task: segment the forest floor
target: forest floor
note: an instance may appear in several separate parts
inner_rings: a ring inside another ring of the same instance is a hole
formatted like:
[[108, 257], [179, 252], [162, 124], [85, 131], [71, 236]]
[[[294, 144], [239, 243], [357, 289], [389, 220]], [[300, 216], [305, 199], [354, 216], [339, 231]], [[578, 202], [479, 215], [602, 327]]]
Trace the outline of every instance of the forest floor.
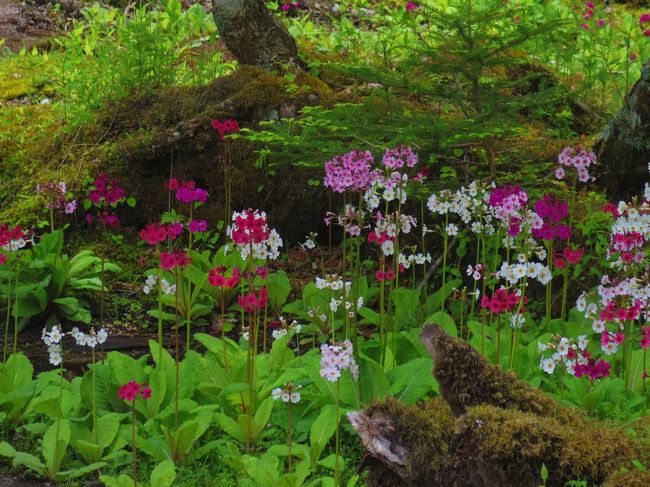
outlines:
[[0, 39], [4, 39], [4, 45], [12, 50], [17, 50], [23, 47], [28, 47], [37, 43], [43, 38], [50, 35], [55, 25], [55, 21], [46, 7], [19, 4], [16, 0], [0, 0]]

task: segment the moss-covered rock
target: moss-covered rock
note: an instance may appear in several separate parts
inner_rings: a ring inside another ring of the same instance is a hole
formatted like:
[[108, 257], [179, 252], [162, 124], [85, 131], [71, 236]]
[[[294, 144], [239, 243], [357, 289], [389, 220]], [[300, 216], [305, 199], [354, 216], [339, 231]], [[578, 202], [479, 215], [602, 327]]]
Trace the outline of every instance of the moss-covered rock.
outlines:
[[[107, 106], [97, 114], [93, 123], [81, 126], [49, 141], [30, 148], [24, 157], [38, 173], [34, 179], [23, 178], [21, 189], [14, 186], [1, 206], [3, 215], [16, 214], [13, 210], [20, 203], [14, 195], [30, 191], [40, 182], [39, 175], [49, 174], [48, 168], [57, 168], [59, 174], [65, 173], [70, 187], [79, 189], [82, 178], [104, 171], [120, 177], [127, 190], [138, 199], [138, 211], [123, 214], [125, 223], [139, 226], [156, 219], [168, 208], [168, 199], [162, 183], [171, 175], [181, 179], [193, 179], [210, 193], [210, 198], [196, 216], [215, 223], [224, 217], [224, 175], [223, 154], [227, 143], [232, 169], [232, 208], [237, 210], [255, 206], [268, 212], [271, 224], [288, 240], [295, 242], [314, 229], [314, 222], [321, 222], [326, 209], [325, 191], [307, 185], [308, 179], [323, 176], [318, 170], [297, 170], [287, 165], [276, 165], [271, 172], [263, 165], [256, 167], [258, 155], [251, 144], [242, 139], [221, 141], [211, 126], [211, 119], [235, 118], [245, 127], [253, 127], [261, 120], [293, 115], [306, 104], [329, 105], [335, 101], [335, 95], [323, 82], [303, 71], [290, 71], [283, 74], [275, 74], [250, 66], [243, 66], [231, 75], [220, 78], [206, 86], [187, 86], [165, 87], [151, 93], [135, 95]], [[34, 223], [35, 215], [22, 216], [26, 224]]]
[[[615, 428], [585, 417], [580, 411], [564, 407], [516, 378], [488, 363], [464, 342], [445, 333], [440, 327], [427, 326], [421, 335], [435, 362], [434, 374], [440, 384], [442, 396], [417, 406], [405, 406], [392, 398], [372, 404], [362, 411], [348, 415], [371, 458], [363, 464], [370, 471], [369, 482], [374, 486], [411, 485], [415, 486], [536, 487], [541, 483], [541, 469], [544, 464], [549, 472], [547, 487], [562, 486], [570, 480], [583, 480], [592, 485], [640, 485], [648, 476], [634, 467], [634, 460], [646, 464], [649, 455], [650, 433], [644, 425], [637, 425], [633, 436]], [[621, 484], [612, 483], [613, 479], [620, 479]]]

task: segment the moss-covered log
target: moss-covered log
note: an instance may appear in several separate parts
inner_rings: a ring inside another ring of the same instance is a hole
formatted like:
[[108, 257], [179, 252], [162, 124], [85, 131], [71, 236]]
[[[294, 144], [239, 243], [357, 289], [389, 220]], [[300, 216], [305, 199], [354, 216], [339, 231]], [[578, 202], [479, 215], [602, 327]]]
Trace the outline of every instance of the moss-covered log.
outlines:
[[451, 337], [436, 325], [427, 325], [420, 336], [434, 359], [434, 375], [440, 384], [441, 397], [417, 406], [406, 406], [393, 399], [374, 403], [362, 411], [348, 414], [350, 421], [358, 433], [368, 453], [364, 466], [369, 472], [370, 485], [384, 487], [402, 485], [424, 486], [511, 487], [538, 487], [541, 483], [541, 466], [546, 464], [549, 474], [547, 486], [562, 486], [569, 480], [585, 480], [590, 485], [636, 486], [647, 480], [647, 474], [636, 469], [631, 462], [636, 459], [646, 464], [650, 459], [650, 450], [647, 433], [634, 439], [620, 431], [584, 417], [580, 412], [560, 405], [515, 377], [486, 362], [475, 350], [461, 340]]

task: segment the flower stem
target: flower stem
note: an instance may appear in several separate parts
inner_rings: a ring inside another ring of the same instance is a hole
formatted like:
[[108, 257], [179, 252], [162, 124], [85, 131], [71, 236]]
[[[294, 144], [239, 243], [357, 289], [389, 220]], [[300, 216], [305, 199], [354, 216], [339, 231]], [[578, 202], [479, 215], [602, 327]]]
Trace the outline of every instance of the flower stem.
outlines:
[[132, 419], [131, 424], [132, 422], [132, 461], [133, 473], [134, 487], [137, 487], [138, 477], [137, 465], [136, 444], [136, 432], [135, 409], [135, 397], [132, 402], [132, 408], [131, 413]]
[[291, 473], [292, 467], [292, 428], [291, 405], [291, 401], [287, 402], [288, 410], [288, 473]]
[[340, 382], [341, 381], [337, 380], [336, 385], [336, 428], [335, 461], [335, 487], [339, 487], [339, 464], [340, 442]]

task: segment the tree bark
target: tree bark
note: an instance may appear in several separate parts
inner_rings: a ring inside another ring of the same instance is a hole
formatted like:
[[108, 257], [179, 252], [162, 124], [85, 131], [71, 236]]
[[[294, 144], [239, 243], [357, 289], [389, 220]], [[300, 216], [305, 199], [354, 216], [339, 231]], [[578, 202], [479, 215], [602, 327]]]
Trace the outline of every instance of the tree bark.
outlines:
[[228, 48], [241, 64], [255, 65], [269, 70], [281, 64], [292, 64], [301, 65], [295, 41], [281, 23], [266, 7], [263, 0], [212, 0], [213, 8], [213, 15], [220, 35], [224, 40]]
[[648, 179], [648, 165], [650, 161], [650, 60], [642, 68], [641, 77], [636, 83], [626, 97], [622, 108], [610, 123], [597, 143], [595, 149], [598, 161], [596, 168], [597, 184], [606, 191], [609, 197], [615, 200], [628, 200], [633, 197], [643, 194], [645, 183]]
[[[562, 486], [570, 480], [584, 479], [590, 485], [626, 487], [650, 484], [650, 473], [636, 470], [631, 463], [635, 459], [647, 464], [650, 459], [650, 443], [646, 435], [634, 440], [619, 430], [607, 427], [586, 418], [578, 411], [562, 406], [516, 377], [487, 362], [471, 347], [461, 340], [451, 337], [437, 325], [427, 325], [420, 336], [435, 361], [434, 374], [440, 385], [440, 397], [416, 406], [406, 406], [391, 398], [370, 405], [361, 411], [348, 414], [348, 418], [359, 435], [368, 455], [362, 466], [369, 471], [369, 485], [379, 487], [406, 486], [449, 487], [537, 487], [542, 484], [540, 473], [543, 463], [548, 470], [547, 486]], [[625, 468], [631, 470], [621, 477], [620, 472]]]

